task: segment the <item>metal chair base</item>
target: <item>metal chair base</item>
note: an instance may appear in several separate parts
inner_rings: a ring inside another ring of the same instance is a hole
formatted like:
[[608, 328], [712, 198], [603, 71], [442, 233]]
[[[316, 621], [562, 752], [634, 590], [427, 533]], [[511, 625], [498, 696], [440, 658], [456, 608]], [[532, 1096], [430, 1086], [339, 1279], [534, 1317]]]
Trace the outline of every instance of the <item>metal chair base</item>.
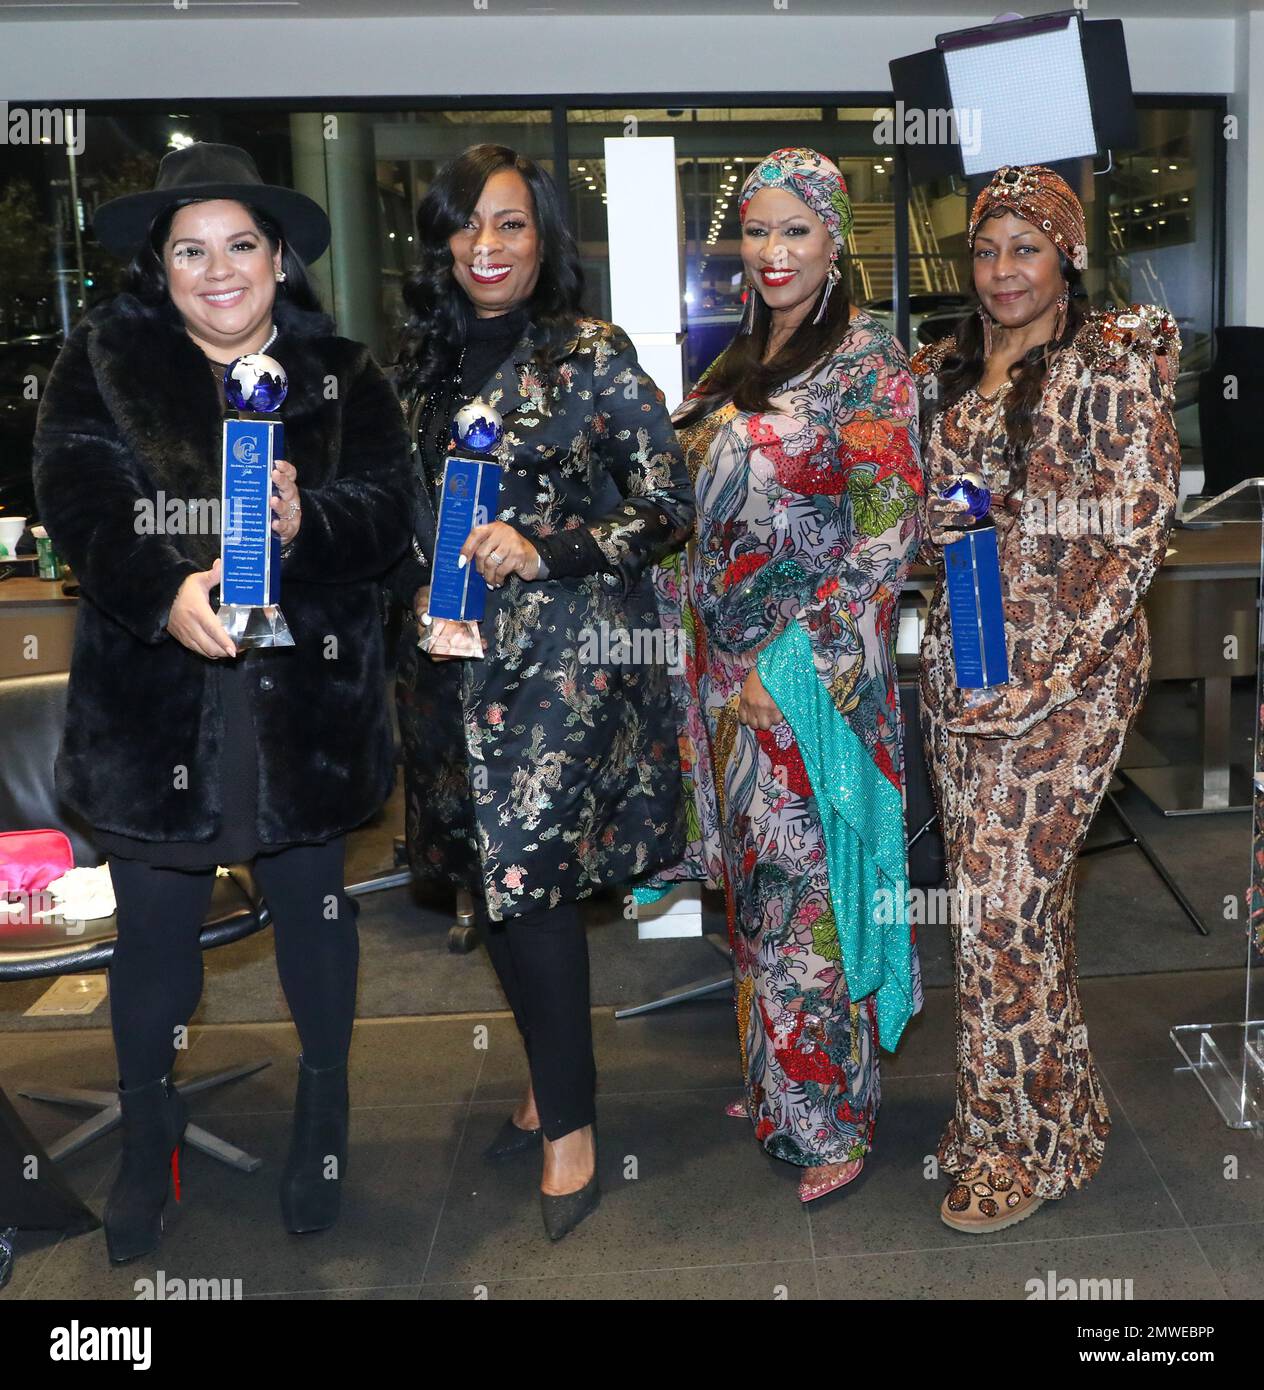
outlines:
[[[642, 1015], [696, 1000], [713, 997], [732, 997], [734, 984], [731, 968], [729, 973], [720, 978], [698, 981], [676, 989], [643, 1003], [614, 1011], [615, 1019], [623, 1019]], [[727, 940], [718, 933], [708, 932], [701, 938], [722, 956], [731, 960], [731, 951]]]
[[1211, 935], [1194, 907], [1165, 866], [1157, 853], [1146, 838], [1136, 827], [1121, 806], [1113, 789], [1108, 788], [1105, 797], [1106, 803], [1127, 832], [1123, 838], [1082, 848], [1079, 857], [1083, 858], [1096, 853], [1117, 848], [1133, 846], [1139, 849], [1196, 930], [1204, 937]]
[[[91, 1109], [98, 1112], [46, 1150], [50, 1158], [57, 1162], [81, 1149], [121, 1125], [121, 1109], [116, 1092], [81, 1089], [58, 1090], [19, 1090], [18, 1094], [27, 1099]], [[239, 1171], [253, 1173], [262, 1166], [262, 1160], [219, 1138], [200, 1126], [190, 1123], [185, 1130], [185, 1143]], [[175, 1083], [175, 1089], [185, 1097], [224, 1085], [259, 1071], [272, 1064], [268, 1059], [235, 1067], [190, 1080]]]

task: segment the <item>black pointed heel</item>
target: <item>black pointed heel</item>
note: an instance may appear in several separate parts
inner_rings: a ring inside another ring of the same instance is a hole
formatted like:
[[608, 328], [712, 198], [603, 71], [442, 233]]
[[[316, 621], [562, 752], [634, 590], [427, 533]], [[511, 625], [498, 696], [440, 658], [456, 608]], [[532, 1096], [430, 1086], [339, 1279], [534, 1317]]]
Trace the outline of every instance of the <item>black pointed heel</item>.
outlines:
[[327, 1229], [337, 1220], [348, 1149], [349, 1106], [346, 1064], [321, 1069], [311, 1068], [300, 1056], [299, 1073], [290, 1150], [280, 1183], [280, 1203], [285, 1229], [298, 1235]]
[[601, 1192], [598, 1177], [596, 1128], [594, 1124], [593, 1133], [594, 1166], [592, 1175], [586, 1184], [577, 1191], [559, 1196], [552, 1196], [541, 1192], [541, 1207], [544, 1227], [550, 1241], [556, 1242], [562, 1239], [596, 1209], [600, 1202]]
[[122, 1264], [154, 1251], [160, 1244], [164, 1227], [164, 1211], [169, 1192], [173, 1186], [177, 1202], [181, 1199], [179, 1162], [188, 1110], [179, 1092], [164, 1077], [142, 1088], [119, 1088], [123, 1143], [122, 1165], [108, 1198], [103, 1221], [110, 1262]]
[[600, 1203], [601, 1194], [597, 1174], [595, 1169], [593, 1175], [584, 1187], [575, 1192], [559, 1196], [551, 1196], [541, 1192], [541, 1202], [544, 1227], [549, 1239], [554, 1242], [559, 1241], [583, 1221]]
[[483, 1152], [483, 1157], [491, 1161], [500, 1161], [542, 1147], [542, 1126], [527, 1131], [516, 1125], [511, 1115], [505, 1121], [490, 1145]]

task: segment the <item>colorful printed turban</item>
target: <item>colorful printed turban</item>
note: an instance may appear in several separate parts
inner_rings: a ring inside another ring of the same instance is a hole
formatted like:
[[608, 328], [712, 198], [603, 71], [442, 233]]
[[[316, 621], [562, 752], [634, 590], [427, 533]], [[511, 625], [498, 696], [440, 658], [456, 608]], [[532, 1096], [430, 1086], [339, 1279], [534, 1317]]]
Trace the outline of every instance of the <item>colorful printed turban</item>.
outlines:
[[853, 224], [852, 209], [844, 178], [836, 165], [818, 152], [804, 147], [778, 149], [765, 158], [746, 179], [740, 195], [739, 218], [744, 222], [748, 205], [754, 194], [764, 188], [783, 188], [800, 199], [821, 219], [840, 253]]
[[991, 181], [979, 194], [974, 205], [968, 229], [968, 244], [973, 247], [978, 228], [988, 213], [998, 208], [1010, 211], [1044, 231], [1078, 268], [1085, 268], [1087, 253], [1085, 216], [1082, 204], [1071, 188], [1058, 174], [1043, 166], [1003, 166], [996, 171]]

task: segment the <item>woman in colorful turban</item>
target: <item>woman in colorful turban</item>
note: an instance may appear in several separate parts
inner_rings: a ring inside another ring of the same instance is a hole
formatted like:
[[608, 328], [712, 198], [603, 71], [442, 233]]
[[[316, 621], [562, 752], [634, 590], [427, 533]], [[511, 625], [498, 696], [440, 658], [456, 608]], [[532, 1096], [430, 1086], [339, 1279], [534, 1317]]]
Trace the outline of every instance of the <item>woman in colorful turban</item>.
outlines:
[[891, 1049], [920, 1001], [920, 977], [908, 922], [901, 737], [892, 636], [900, 591], [920, 537], [918, 500], [924, 490], [916, 430], [916, 398], [904, 351], [884, 327], [849, 304], [838, 265], [852, 220], [845, 184], [837, 166], [810, 149], [783, 149], [758, 164], [741, 194], [742, 256], [749, 283], [744, 327], [675, 415], [697, 496], [698, 532], [687, 563], [658, 571], [664, 606], [683, 594], [687, 724], [682, 733], [682, 762], [695, 790], [692, 859], [678, 873], [724, 886], [734, 961], [739, 1041], [746, 1091], [729, 1113], [748, 1117], [768, 1154], [803, 1168], [799, 1196], [806, 1202], [851, 1182], [870, 1148], [879, 1100], [878, 1045]]
[[[939, 1162], [955, 1180], [941, 1207], [942, 1220], [959, 1231], [987, 1233], [1009, 1226], [1093, 1177], [1101, 1161], [1110, 1118], [1083, 1024], [1076, 977], [1072, 908], [1076, 859], [1146, 689], [1151, 658], [1142, 601], [1164, 554], [1176, 502], [1179, 450], [1170, 408], [1179, 344], [1173, 322], [1158, 308], [1091, 313], [1082, 307], [1080, 281], [1086, 242], [1083, 208], [1067, 183], [1045, 167], [1000, 169], [974, 204], [968, 230], [979, 309], [955, 335], [920, 351], [912, 363], [924, 396], [923, 440], [929, 478], [928, 545], [938, 573], [922, 655], [923, 721], [955, 907], [958, 1043], [957, 1109], [939, 1144]], [[941, 547], [959, 537], [964, 504], [937, 500], [949, 480], [965, 471], [984, 475], [997, 524], [1010, 679], [1003, 687], [965, 694], [955, 682]]]

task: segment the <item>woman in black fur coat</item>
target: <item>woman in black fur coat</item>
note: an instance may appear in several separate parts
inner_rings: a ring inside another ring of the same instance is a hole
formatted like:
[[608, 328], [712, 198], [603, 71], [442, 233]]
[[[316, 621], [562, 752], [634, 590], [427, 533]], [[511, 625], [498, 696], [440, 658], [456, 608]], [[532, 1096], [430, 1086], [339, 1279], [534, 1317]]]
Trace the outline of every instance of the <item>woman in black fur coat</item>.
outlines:
[[[45, 389], [34, 446], [39, 515], [82, 584], [58, 781], [61, 798], [86, 818], [107, 854], [118, 904], [118, 942], [109, 975], [123, 1121], [123, 1162], [104, 1215], [111, 1260], [148, 1253], [160, 1240], [169, 1164], [176, 1178], [186, 1107], [169, 1080], [177, 1036], [199, 1002], [202, 978], [199, 938], [217, 865], [251, 860], [273, 916], [278, 969], [302, 1044], [293, 1138], [280, 1189], [284, 1222], [290, 1231], [320, 1230], [334, 1222], [346, 1157], [346, 1061], [354, 1014], [358, 946], [353, 911], [343, 892], [344, 835], [379, 810], [393, 782], [393, 745], [384, 696], [380, 579], [409, 543], [407, 449], [398, 401], [365, 346], [333, 335], [303, 270], [328, 245], [328, 222], [319, 206], [293, 191], [263, 184], [250, 157], [235, 147], [199, 144], [166, 156], [154, 191], [113, 201], [98, 212], [95, 233], [108, 250], [132, 256], [124, 294], [87, 315], [68, 339]], [[273, 529], [282, 538], [282, 608], [295, 645], [238, 652], [210, 603], [219, 581], [219, 507], [224, 367], [249, 352], [266, 352], [286, 368], [290, 389], [280, 410], [288, 459], [274, 470]]]

